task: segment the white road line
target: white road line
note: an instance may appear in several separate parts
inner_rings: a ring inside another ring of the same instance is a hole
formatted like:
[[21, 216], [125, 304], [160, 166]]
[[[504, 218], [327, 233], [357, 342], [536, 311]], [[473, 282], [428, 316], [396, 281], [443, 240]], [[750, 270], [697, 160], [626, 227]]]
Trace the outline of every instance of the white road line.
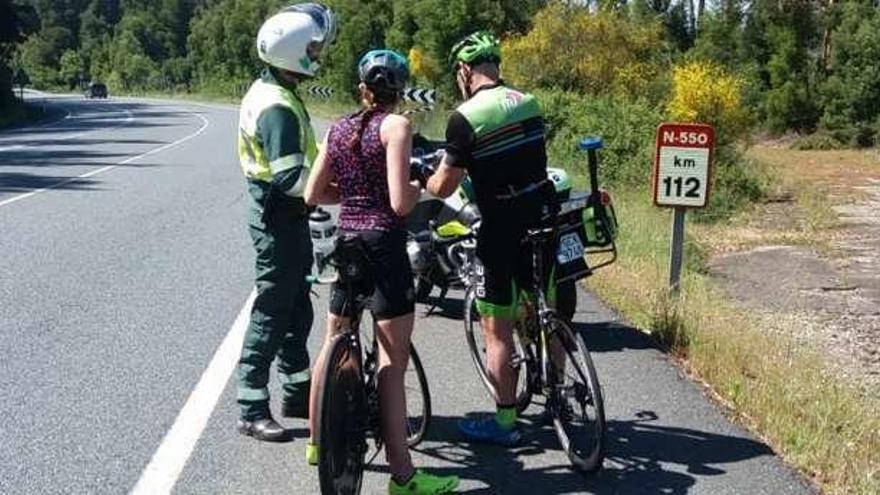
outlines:
[[192, 114], [202, 120], [203, 124], [197, 131], [183, 138], [156, 148], [142, 154], [131, 157], [115, 164], [103, 167], [78, 176], [66, 179], [52, 185], [32, 191], [1, 201], [0, 202], [0, 207], [10, 204], [15, 202], [59, 187], [74, 181], [94, 176], [132, 162], [144, 157], [152, 155], [176, 146], [196, 137], [202, 133], [209, 125], [209, 121], [199, 114]]
[[256, 292], [252, 291], [241, 311], [175, 420], [129, 495], [165, 495], [170, 494], [207, 424], [232, 372], [236, 365]]

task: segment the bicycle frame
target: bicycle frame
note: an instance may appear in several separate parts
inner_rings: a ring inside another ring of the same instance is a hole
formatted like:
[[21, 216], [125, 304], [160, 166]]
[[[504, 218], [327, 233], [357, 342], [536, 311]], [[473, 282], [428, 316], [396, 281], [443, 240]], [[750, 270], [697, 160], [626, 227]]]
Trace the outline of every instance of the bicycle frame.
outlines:
[[543, 282], [544, 266], [544, 254], [549, 237], [556, 235], [556, 227], [543, 229], [542, 234], [548, 236], [535, 240], [528, 241], [532, 244], [532, 266], [533, 290], [529, 292], [529, 302], [535, 313], [536, 319], [538, 343], [538, 350], [541, 367], [540, 375], [542, 387], [546, 390], [551, 381], [552, 353], [550, 347], [550, 341], [552, 329], [550, 323], [551, 317], [556, 314], [555, 309], [549, 306]]

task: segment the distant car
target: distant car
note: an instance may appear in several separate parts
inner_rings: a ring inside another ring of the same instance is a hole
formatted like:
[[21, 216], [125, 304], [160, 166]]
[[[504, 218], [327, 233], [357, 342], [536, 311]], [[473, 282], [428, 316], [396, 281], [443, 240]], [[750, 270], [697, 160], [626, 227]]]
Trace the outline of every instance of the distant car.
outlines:
[[108, 98], [108, 93], [107, 86], [102, 83], [90, 83], [85, 92], [85, 98]]

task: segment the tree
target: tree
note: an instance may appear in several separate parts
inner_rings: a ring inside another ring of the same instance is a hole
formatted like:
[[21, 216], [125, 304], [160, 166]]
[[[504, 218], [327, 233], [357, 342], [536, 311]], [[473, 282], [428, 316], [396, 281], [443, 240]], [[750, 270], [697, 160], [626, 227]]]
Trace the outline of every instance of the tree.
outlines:
[[875, 145], [880, 129], [880, 14], [870, 3], [852, 2], [844, 6], [840, 23], [833, 31], [833, 45], [830, 53], [829, 76], [820, 89], [824, 110], [821, 121], [822, 125], [841, 141], [863, 146]]
[[59, 63], [59, 76], [61, 81], [71, 89], [80, 85], [84, 81], [85, 75], [85, 66], [83, 60], [78, 51], [72, 50], [67, 50], [61, 55]]
[[815, 103], [816, 95], [816, 56], [819, 46], [819, 28], [815, 3], [798, 0], [755, 0], [749, 12], [749, 21], [753, 26], [744, 47], [747, 52], [762, 53], [761, 62], [763, 66], [762, 77], [768, 88], [764, 110], [767, 123], [771, 128], [778, 130], [792, 129], [801, 130], [810, 130], [814, 128], [820, 114]]
[[235, 92], [253, 80], [259, 73], [263, 65], [256, 56], [256, 37], [259, 27], [270, 14], [278, 10], [283, 1], [266, 2], [255, 0], [219, 0], [215, 2], [204, 4], [196, 9], [190, 27], [190, 33], [188, 37], [188, 57], [196, 84], [204, 88], [229, 94]]
[[35, 28], [35, 15], [32, 8], [13, 4], [11, 0], [0, 0], [0, 109], [6, 109], [13, 100], [12, 86], [13, 82], [13, 71], [10, 64], [18, 46], [28, 31]]
[[355, 95], [357, 83], [356, 63], [362, 55], [371, 49], [386, 47], [385, 34], [392, 24], [393, 16], [393, 3], [389, 0], [334, 0], [327, 3], [339, 14], [340, 28], [336, 43], [327, 51], [320, 77], [321, 81], [345, 93]]
[[602, 11], [593, 14], [585, 8], [555, 3], [542, 10], [535, 18], [533, 28], [525, 35], [508, 38], [503, 47], [503, 71], [506, 78], [526, 88], [545, 87], [557, 87], [589, 94], [602, 94], [613, 93], [629, 96], [645, 95], [657, 78], [667, 67], [667, 47], [663, 34], [663, 29], [659, 22], [634, 20], [616, 12]]
[[62, 83], [58, 73], [61, 55], [67, 50], [75, 48], [75, 37], [69, 28], [57, 26], [44, 27], [40, 32], [29, 37], [21, 46], [23, 64], [37, 87], [52, 87]]

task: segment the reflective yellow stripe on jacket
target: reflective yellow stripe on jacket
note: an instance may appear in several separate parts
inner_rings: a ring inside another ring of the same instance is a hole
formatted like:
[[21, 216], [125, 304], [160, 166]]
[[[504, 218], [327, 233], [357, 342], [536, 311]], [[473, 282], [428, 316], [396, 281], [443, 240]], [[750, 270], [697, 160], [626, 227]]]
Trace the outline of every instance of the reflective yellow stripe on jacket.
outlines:
[[[246, 177], [264, 181], [271, 181], [274, 174], [300, 165], [309, 170], [317, 155], [317, 145], [309, 117], [302, 102], [296, 94], [280, 86], [258, 79], [253, 84], [242, 101], [240, 109], [238, 151], [241, 167]], [[258, 120], [263, 111], [275, 105], [279, 105], [290, 110], [299, 122], [300, 141], [305, 153], [285, 156], [270, 163], [256, 136]], [[300, 182], [304, 182], [309, 174], [303, 173], [300, 177]], [[302, 193], [302, 187], [296, 187], [298, 194]]]

